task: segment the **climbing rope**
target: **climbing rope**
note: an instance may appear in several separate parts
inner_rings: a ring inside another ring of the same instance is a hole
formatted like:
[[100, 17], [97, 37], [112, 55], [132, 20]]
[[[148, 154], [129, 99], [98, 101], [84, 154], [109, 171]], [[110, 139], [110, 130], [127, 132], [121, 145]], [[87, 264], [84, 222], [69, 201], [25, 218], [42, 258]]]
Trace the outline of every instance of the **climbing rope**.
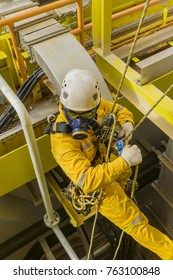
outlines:
[[91, 210], [91, 207], [95, 205], [98, 205], [99, 201], [100, 201], [101, 193], [100, 191], [95, 191], [90, 195], [86, 195], [84, 194], [82, 189], [75, 185], [74, 185], [72, 181], [71, 181], [67, 188], [63, 188], [62, 192], [71, 202], [71, 203], [78, 213], [82, 214], [85, 216], [89, 214]]
[[167, 96], [169, 92], [170, 92], [173, 87], [173, 83], [165, 92], [157, 101], [149, 110], [138, 123], [133, 129], [128, 136], [128, 137], [134, 133], [144, 121], [148, 116], [155, 108], [162, 100], [165, 96]]
[[[150, 109], [146, 114], [138, 123], [131, 132], [128, 136], [128, 137], [138, 129], [139, 127], [144, 121], [148, 116], [161, 101], [171, 90], [173, 87], [173, 83], [166, 91], [158, 100]], [[134, 178], [133, 180], [131, 192], [130, 198], [133, 200], [134, 199], [134, 195], [136, 184], [138, 173], [138, 167], [139, 169], [138, 165], [136, 165], [135, 170]], [[122, 240], [124, 235], [124, 231], [122, 231], [119, 239], [119, 242], [114, 255], [113, 260], [115, 260], [117, 256], [119, 249], [121, 245]], [[123, 139], [125, 140], [124, 141], [128, 138], [127, 137]]]
[[[113, 118], [113, 124], [111, 127], [111, 131], [105, 160], [106, 163], [108, 161], [113, 138], [115, 129], [116, 121], [115, 115], [113, 113], [115, 107], [124, 81], [127, 71], [131, 61], [134, 50], [142, 24], [146, 14], [147, 9], [149, 5], [150, 0], [147, 0], [145, 5], [143, 11], [135, 36], [129, 55], [127, 61], [119, 86], [117, 92], [116, 98], [112, 107], [111, 114]], [[99, 209], [99, 207], [97, 207], [97, 210], [95, 214], [95, 219], [93, 224], [92, 233], [91, 237], [89, 250], [88, 254], [87, 259], [89, 259], [92, 245], [94, 236], [95, 227]], [[133, 181], [131, 197], [134, 195], [134, 190], [135, 188], [138, 171], [138, 166], [136, 166], [135, 172], [135, 176]], [[124, 232], [122, 231], [116, 251], [114, 255], [114, 258], [116, 258], [116, 256], [120, 247]], [[129, 134], [128, 137], [130, 136]]]
[[[134, 195], [135, 191], [137, 178], [138, 174], [138, 169], [139, 169], [138, 165], [136, 165], [135, 170], [134, 178], [132, 184], [131, 194], [130, 197], [133, 201], [134, 198]], [[117, 247], [114, 254], [113, 259], [114, 260], [116, 259], [119, 249], [121, 245], [122, 240], [125, 232], [122, 230], [119, 240]]]
[[150, 0], [147, 0], [144, 7], [143, 12], [141, 16], [137, 30], [133, 41], [129, 55], [125, 66], [124, 72], [121, 78], [119, 86], [117, 92], [113, 107], [112, 106], [112, 111], [110, 112], [113, 112], [116, 104], [119, 97], [124, 80], [129, 66], [131, 61], [136, 44], [141, 28], [142, 24], [146, 14], [149, 4]]
[[[123, 83], [129, 66], [131, 61], [136, 44], [140, 31], [143, 21], [145, 17], [150, 0], [147, 0], [144, 7], [143, 11], [132, 46], [125, 67], [117, 92], [116, 98], [114, 101], [111, 112], [109, 116], [112, 117], [113, 121], [111, 125], [108, 129], [108, 132], [104, 133], [104, 135], [101, 142], [104, 144], [106, 138], [110, 137], [109, 138], [106, 154], [102, 161], [108, 162], [114, 136], [115, 129], [116, 123], [116, 119], [115, 114], [113, 114], [114, 109], [120, 94]], [[72, 199], [72, 203], [74, 207], [77, 211], [82, 212], [87, 214], [88, 209], [86, 207], [94, 205], [96, 206], [95, 216], [92, 229], [89, 249], [87, 255], [87, 261], [90, 257], [94, 236], [94, 233], [99, 210], [99, 203], [102, 196], [103, 190], [98, 191], [93, 193], [92, 196], [87, 196], [82, 193], [82, 189], [79, 194], [79, 189], [74, 187], [70, 189]], [[123, 138], [124, 142], [132, 133], [138, 129], [138, 128], [153, 110], [160, 102], [169, 92], [173, 88], [172, 84], [168, 89], [151, 108], [145, 116], [144, 116], [127, 137]], [[138, 164], [135, 168], [135, 172], [134, 177], [132, 181], [132, 185], [130, 198], [133, 200], [135, 191], [136, 184], [138, 173]], [[124, 232], [122, 230], [119, 240], [113, 259], [116, 259], [123, 238]]]
[[113, 119], [113, 123], [111, 127], [111, 132], [108, 144], [107, 151], [105, 158], [105, 162], [108, 162], [111, 148], [113, 139], [114, 137], [115, 128], [116, 124], [116, 118], [115, 114], [110, 114], [110, 117], [111, 115]]
[[[98, 216], [99, 209], [99, 205], [100, 199], [99, 200], [97, 204], [96, 203], [96, 208], [94, 220], [92, 228], [91, 236], [90, 241], [90, 243], [87, 256], [86, 260], [89, 260], [91, 252], [93, 242], [95, 229]], [[100, 191], [100, 197], [101, 199], [102, 193], [102, 188]]]
[[[96, 224], [97, 219], [99, 210], [99, 203], [102, 196], [103, 191], [102, 187], [99, 191], [99, 199], [97, 205], [96, 203], [96, 208], [94, 221], [93, 223], [91, 235], [89, 248], [87, 256], [87, 258], [85, 259], [89, 260], [91, 252], [94, 236], [94, 235]], [[111, 148], [111, 145], [114, 134], [116, 123], [116, 118], [114, 114], [111, 114], [108, 116], [112, 117], [113, 121], [110, 127], [109, 126], [109, 131], [111, 128], [111, 132], [108, 145], [107, 152], [105, 155], [105, 157], [102, 157], [102, 161], [108, 162]], [[104, 145], [104, 141], [107, 139], [102, 139], [102, 141], [101, 145]], [[107, 138], [108, 136], [106, 132]]]

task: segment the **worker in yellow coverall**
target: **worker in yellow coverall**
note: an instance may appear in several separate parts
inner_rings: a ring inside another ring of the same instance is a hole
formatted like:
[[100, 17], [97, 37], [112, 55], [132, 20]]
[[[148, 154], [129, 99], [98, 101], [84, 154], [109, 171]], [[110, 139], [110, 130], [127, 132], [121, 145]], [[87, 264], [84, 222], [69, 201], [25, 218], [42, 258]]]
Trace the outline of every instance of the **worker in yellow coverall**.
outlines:
[[[102, 189], [102, 195], [99, 206], [99, 212], [121, 229], [134, 238], [137, 242], [155, 253], [162, 259], [173, 259], [173, 241], [164, 234], [150, 225], [146, 217], [139, 209], [133, 201], [128, 197], [124, 191], [124, 186], [131, 174], [131, 167], [139, 164], [142, 160], [141, 150], [135, 145], [125, 145], [120, 156], [111, 161], [105, 162], [95, 165], [93, 163], [98, 153], [98, 142], [96, 138], [96, 132], [104, 117], [111, 112], [113, 104], [101, 98], [100, 88], [97, 79], [93, 73], [87, 70], [75, 69], [71, 69], [66, 75], [63, 81], [61, 91], [59, 109], [59, 114], [54, 125], [54, 132], [51, 136], [52, 153], [57, 162], [73, 183], [75, 185], [82, 189], [85, 194], [89, 194], [95, 191]], [[133, 117], [130, 111], [118, 104], [116, 104], [114, 111], [120, 130], [120, 134], [126, 138], [128, 143], [128, 136], [133, 128]]]

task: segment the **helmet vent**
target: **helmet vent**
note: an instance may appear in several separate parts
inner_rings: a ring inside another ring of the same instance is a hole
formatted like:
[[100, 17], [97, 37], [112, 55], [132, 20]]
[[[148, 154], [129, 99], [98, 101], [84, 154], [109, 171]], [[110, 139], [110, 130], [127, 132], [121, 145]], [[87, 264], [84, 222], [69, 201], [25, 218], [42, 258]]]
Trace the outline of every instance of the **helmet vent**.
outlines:
[[93, 94], [93, 99], [96, 101], [98, 98], [98, 93], [94, 93], [96, 94]]
[[66, 75], [62, 83], [61, 89], [60, 100], [62, 104], [70, 110], [76, 112], [74, 111], [83, 112], [92, 110], [95, 108], [99, 105], [101, 99], [101, 95], [99, 83], [98, 83], [96, 75], [92, 72], [87, 70], [77, 69], [71, 69]]
[[67, 99], [68, 95], [64, 90], [63, 95], [64, 99]]

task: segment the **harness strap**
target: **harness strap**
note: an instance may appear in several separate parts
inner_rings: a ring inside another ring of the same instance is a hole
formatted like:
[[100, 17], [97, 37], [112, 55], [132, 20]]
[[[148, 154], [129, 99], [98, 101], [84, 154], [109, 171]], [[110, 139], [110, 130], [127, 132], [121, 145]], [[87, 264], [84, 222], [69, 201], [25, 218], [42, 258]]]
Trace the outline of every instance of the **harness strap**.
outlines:
[[65, 134], [71, 133], [72, 129], [70, 125], [65, 122], [58, 122], [60, 123], [56, 123], [56, 127], [55, 132], [57, 132]]
[[50, 134], [61, 133], [66, 134], [71, 133], [72, 129], [70, 125], [65, 122], [61, 122], [57, 123], [54, 121], [53, 122], [49, 122], [44, 131], [45, 134]]

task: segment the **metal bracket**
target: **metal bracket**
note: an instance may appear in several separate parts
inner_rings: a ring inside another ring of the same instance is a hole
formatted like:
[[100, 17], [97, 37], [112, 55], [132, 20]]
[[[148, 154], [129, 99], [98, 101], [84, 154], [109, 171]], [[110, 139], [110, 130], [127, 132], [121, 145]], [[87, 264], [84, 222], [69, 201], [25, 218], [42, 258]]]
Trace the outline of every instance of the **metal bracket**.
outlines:
[[161, 153], [158, 157], [161, 162], [172, 172], [173, 172], [173, 164], [170, 160], [166, 155], [164, 152], [162, 155]]
[[150, 212], [154, 218], [155, 218], [157, 222], [159, 222], [163, 229], [165, 229], [167, 233], [171, 236], [172, 239], [173, 237], [173, 232], [171, 228], [165, 223], [166, 222], [162, 220], [159, 216], [152, 208], [150, 205], [147, 205], [146, 207]]
[[60, 222], [60, 218], [59, 214], [55, 211], [53, 211], [54, 216], [54, 220], [52, 221], [49, 220], [47, 213], [44, 215], [44, 222], [46, 226], [50, 228], [54, 227], [54, 226], [59, 224]]
[[141, 77], [140, 84], [143, 85], [156, 79], [171, 71], [172, 71], [173, 57], [173, 47], [169, 47], [169, 48], [165, 50], [147, 58], [135, 64], [141, 69]]
[[167, 195], [169, 194], [165, 192], [162, 186], [159, 185], [158, 181], [156, 181], [151, 184], [152, 186], [159, 194], [164, 200], [165, 201], [166, 201], [169, 206], [173, 209], [173, 201], [169, 195]]

